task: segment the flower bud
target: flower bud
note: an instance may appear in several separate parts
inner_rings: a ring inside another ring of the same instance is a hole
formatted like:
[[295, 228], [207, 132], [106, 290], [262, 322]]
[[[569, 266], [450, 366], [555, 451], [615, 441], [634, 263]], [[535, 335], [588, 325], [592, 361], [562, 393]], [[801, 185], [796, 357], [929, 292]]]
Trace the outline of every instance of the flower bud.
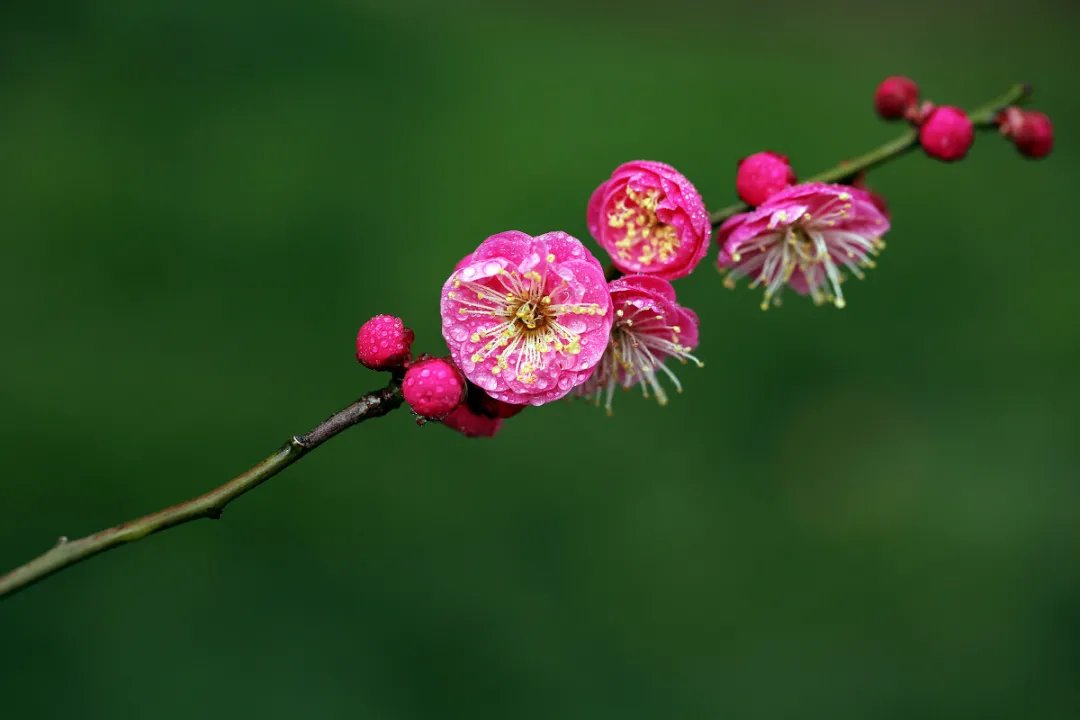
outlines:
[[402, 390], [405, 400], [416, 414], [425, 419], [441, 419], [451, 413], [465, 399], [466, 391], [465, 379], [460, 372], [448, 358], [428, 358], [412, 364], [406, 372], [402, 385]]
[[918, 85], [911, 79], [901, 76], [890, 76], [880, 83], [875, 92], [874, 101], [876, 111], [882, 118], [890, 120], [902, 118], [916, 105], [919, 95]]
[[974, 129], [972, 123], [963, 110], [952, 106], [942, 106], [935, 109], [921, 126], [919, 132], [920, 143], [927, 154], [943, 161], [949, 162], [959, 160], [966, 155], [974, 140]]
[[1011, 107], [999, 114], [998, 121], [1003, 133], [1012, 140], [1020, 153], [1027, 157], [1040, 158], [1047, 156], [1053, 148], [1053, 128], [1049, 117], [1042, 112], [1022, 110], [1016, 107]]
[[786, 156], [766, 151], [748, 156], [739, 162], [736, 179], [736, 189], [739, 196], [744, 202], [755, 207], [765, 202], [771, 195], [796, 183], [796, 177]]
[[401, 318], [389, 315], [377, 315], [362, 325], [356, 338], [356, 357], [361, 364], [373, 370], [389, 370], [399, 368], [411, 358], [411, 345], [414, 339], [414, 332], [405, 326]]
[[443, 418], [442, 424], [470, 438], [479, 437], [493, 437], [503, 424], [503, 418], [494, 418], [475, 412], [468, 403], [461, 403], [450, 414]]

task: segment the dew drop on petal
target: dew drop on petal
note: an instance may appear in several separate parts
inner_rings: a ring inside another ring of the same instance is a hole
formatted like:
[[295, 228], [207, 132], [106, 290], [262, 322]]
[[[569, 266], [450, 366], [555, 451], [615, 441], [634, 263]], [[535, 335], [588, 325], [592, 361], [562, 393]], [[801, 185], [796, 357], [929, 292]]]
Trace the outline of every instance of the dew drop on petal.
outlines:
[[463, 342], [470, 336], [467, 328], [461, 325], [456, 325], [450, 330], [450, 334], [453, 340], [457, 342]]

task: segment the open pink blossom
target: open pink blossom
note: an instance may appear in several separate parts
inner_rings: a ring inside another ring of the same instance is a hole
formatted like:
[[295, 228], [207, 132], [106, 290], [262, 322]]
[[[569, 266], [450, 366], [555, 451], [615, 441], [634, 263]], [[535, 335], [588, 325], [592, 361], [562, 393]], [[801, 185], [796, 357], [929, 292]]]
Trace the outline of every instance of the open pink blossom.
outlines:
[[640, 385], [646, 398], [653, 395], [662, 406], [667, 403], [667, 395], [658, 378], [662, 372], [681, 393], [681, 385], [675, 374], [664, 362], [670, 357], [683, 363], [692, 362], [701, 367], [700, 361], [691, 354], [698, 342], [698, 318], [694, 312], [677, 304], [674, 290], [669, 282], [652, 276], [630, 275], [612, 281], [609, 285], [615, 316], [608, 348], [591, 378], [577, 390], [577, 394], [594, 398], [598, 405], [602, 402], [610, 415], [615, 388]]
[[614, 314], [601, 265], [578, 240], [558, 230], [534, 238], [519, 231], [508, 231], [490, 237], [450, 276], [443, 288], [441, 307], [443, 334], [456, 364], [468, 379], [496, 399], [507, 403], [540, 405], [561, 398], [588, 378], [606, 348]]
[[590, 233], [610, 255], [616, 267], [626, 274], [653, 274], [669, 280], [688, 275], [703, 258], [707, 251], [711, 229], [707, 211], [700, 195], [691, 183], [670, 165], [652, 161], [636, 161], [623, 164], [614, 171], [611, 177], [596, 189], [590, 199], [587, 212], [587, 221]]
[[776, 193], [756, 210], [729, 218], [719, 229], [717, 239], [722, 248], [717, 261], [721, 270], [729, 269], [724, 284], [732, 288], [740, 277], [752, 277], [751, 287], [763, 286], [765, 290], [762, 309], [779, 303], [779, 294], [785, 283], [801, 294], [809, 294], [816, 304], [830, 302], [842, 308], [845, 303], [841, 287], [845, 268], [858, 278], [864, 277], [862, 269], [875, 267], [873, 259], [884, 247], [881, 237], [889, 228], [889, 222], [865, 191], [847, 186], [805, 182]]

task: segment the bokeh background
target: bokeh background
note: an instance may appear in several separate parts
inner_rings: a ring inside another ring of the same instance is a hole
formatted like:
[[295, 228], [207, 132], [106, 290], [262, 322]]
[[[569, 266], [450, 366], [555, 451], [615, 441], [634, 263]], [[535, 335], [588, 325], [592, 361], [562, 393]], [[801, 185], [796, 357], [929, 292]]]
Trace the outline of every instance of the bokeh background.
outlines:
[[5, 311], [0, 369], [0, 570], [21, 563], [63, 534], [75, 537], [202, 492], [383, 380], [352, 360], [355, 328], [376, 311], [402, 314], [417, 331], [417, 350], [441, 353], [437, 292], [455, 262], [487, 235], [512, 227], [535, 233], [560, 228], [585, 238], [584, 202], [615, 165], [630, 158], [662, 159], [684, 170], [714, 208], [731, 202], [736, 159], [764, 147], [786, 152], [805, 176], [894, 136], [870, 109], [873, 86], [888, 73], [911, 74], [934, 100], [973, 107], [1022, 79], [1037, 85], [1034, 105], [1055, 119], [1059, 144], [1048, 162], [1027, 162], [994, 135], [981, 134], [969, 159], [948, 167], [915, 154], [871, 175], [895, 213], [889, 248], [867, 282], [851, 284], [844, 312], [789, 298], [781, 311], [760, 312], [757, 293], [724, 290], [709, 261], [677, 288], [702, 317], [701, 369], [682, 370], [687, 392], [662, 409], [631, 393], [618, 399], [614, 418], [583, 403], [561, 403], [514, 418], [496, 441], [470, 441], [399, 413], [352, 431], [229, 508], [222, 522], [198, 522], [94, 559], [0, 603], [0, 715], [13, 718], [361, 717], [366, 718], [1074, 718], [1080, 715], [1080, 461], [1077, 194], [1080, 188], [1077, 10], [1069, 3], [607, 3], [399, 3], [184, 0], [77, 2], [5, 0], [0, 6], [0, 297]]

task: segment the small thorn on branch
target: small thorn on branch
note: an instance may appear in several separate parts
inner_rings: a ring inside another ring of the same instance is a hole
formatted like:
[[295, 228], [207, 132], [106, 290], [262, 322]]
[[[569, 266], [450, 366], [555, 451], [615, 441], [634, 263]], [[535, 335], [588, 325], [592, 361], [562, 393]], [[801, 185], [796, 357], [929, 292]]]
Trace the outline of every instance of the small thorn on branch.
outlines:
[[206, 517], [213, 520], [218, 520], [222, 518], [224, 508], [212, 508], [206, 512]]
[[59, 536], [56, 542], [55, 547], [59, 547], [64, 545], [69, 542], [67, 536]]

